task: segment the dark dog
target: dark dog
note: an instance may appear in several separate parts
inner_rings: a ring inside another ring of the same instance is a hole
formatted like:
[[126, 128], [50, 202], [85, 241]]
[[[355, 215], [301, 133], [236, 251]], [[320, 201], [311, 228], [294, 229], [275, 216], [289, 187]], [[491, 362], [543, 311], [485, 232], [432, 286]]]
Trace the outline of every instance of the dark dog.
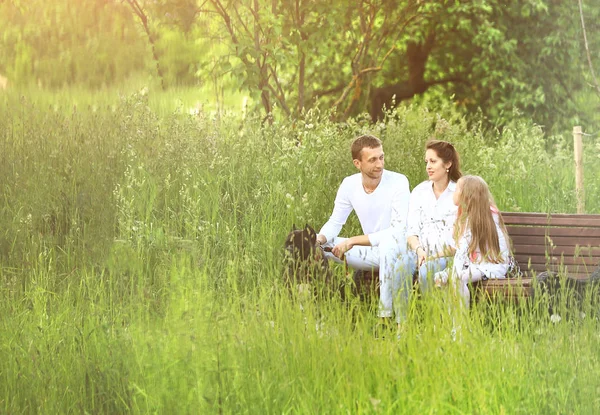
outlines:
[[332, 275], [324, 250], [317, 242], [317, 235], [313, 228], [307, 224], [303, 229], [297, 229], [294, 224], [292, 231], [287, 235], [285, 243], [286, 263], [285, 282], [291, 292], [295, 291], [302, 294], [313, 291], [319, 283], [331, 284]]

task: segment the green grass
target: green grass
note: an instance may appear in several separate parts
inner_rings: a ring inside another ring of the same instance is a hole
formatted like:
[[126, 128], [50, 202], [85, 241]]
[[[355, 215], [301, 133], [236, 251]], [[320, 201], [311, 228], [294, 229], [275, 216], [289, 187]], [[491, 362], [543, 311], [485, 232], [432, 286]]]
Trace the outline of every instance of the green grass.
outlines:
[[[440, 293], [412, 303], [407, 333], [399, 340], [392, 334], [376, 339], [374, 304], [351, 297], [345, 304], [330, 296], [298, 304], [281, 288], [283, 238], [294, 223], [321, 225], [329, 215], [340, 180], [353, 171], [347, 148], [354, 135], [369, 131], [383, 137], [388, 168], [406, 173], [413, 187], [425, 178], [422, 160], [424, 141], [437, 129], [461, 151], [463, 171], [487, 178], [501, 210], [575, 212], [573, 162], [567, 146], [546, 151], [540, 130], [520, 122], [493, 136], [468, 126], [451, 108], [439, 108], [440, 115], [419, 107], [402, 107], [388, 123], [372, 126], [356, 119], [344, 124], [330, 123], [327, 114], [312, 112], [302, 121], [261, 126], [259, 120], [232, 116], [217, 120], [211, 114], [159, 109], [172, 106], [171, 98], [136, 94], [120, 99], [79, 94], [79, 102], [103, 102], [97, 107], [83, 105], [72, 111], [65, 96], [33, 98], [10, 95], [0, 98], [0, 187], [0, 413], [19, 413], [592, 413], [599, 405], [600, 380], [598, 309], [586, 304], [581, 313], [571, 312], [563, 300], [555, 311], [562, 321], [553, 323], [544, 309], [547, 299], [520, 306], [481, 303], [467, 314], [447, 313], [452, 300]], [[598, 176], [596, 143], [586, 142], [586, 199], [589, 213], [599, 212], [600, 191], [591, 178]], [[358, 222], [353, 216], [345, 232], [358, 232]], [[345, 279], [344, 269], [334, 268], [341, 285]]]
[[162, 116], [169, 115], [175, 112], [190, 114], [201, 112], [207, 113], [216, 118], [217, 113], [230, 115], [234, 112], [240, 114], [245, 109], [251, 111], [256, 103], [252, 98], [241, 92], [230, 92], [220, 99], [216, 99], [214, 86], [210, 84], [195, 87], [183, 86], [171, 86], [164, 92], [157, 81], [139, 76], [135, 76], [122, 83], [107, 87], [98, 88], [92, 92], [84, 86], [70, 86], [62, 88], [42, 88], [34, 84], [26, 85], [0, 93], [0, 100], [13, 106], [19, 106], [23, 102], [34, 104], [38, 107], [47, 110], [64, 113], [70, 113], [74, 111], [93, 112], [100, 112], [115, 111], [119, 108], [119, 102], [135, 94], [144, 100], [154, 112]]

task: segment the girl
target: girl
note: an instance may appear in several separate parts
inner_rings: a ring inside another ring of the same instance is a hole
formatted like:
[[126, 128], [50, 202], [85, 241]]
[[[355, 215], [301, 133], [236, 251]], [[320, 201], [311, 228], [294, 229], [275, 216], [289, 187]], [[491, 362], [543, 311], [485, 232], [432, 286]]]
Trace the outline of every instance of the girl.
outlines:
[[[509, 258], [508, 235], [502, 218], [495, 204], [486, 182], [480, 176], [464, 176], [458, 180], [453, 197], [454, 202], [458, 209], [457, 219], [454, 225], [454, 238], [457, 247], [452, 270], [452, 282], [468, 307], [470, 296], [468, 283], [490, 278], [505, 278], [509, 264]], [[435, 285], [443, 285], [447, 280], [448, 276], [447, 272], [443, 271], [435, 274]]]

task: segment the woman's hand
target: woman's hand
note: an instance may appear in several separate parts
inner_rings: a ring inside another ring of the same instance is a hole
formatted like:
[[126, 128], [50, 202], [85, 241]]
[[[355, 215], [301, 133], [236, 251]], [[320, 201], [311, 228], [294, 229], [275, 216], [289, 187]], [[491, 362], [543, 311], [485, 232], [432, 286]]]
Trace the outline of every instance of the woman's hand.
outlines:
[[423, 247], [422, 246], [418, 246], [415, 252], [417, 256], [417, 261], [418, 267], [419, 267], [424, 264], [427, 260], [427, 253]]
[[420, 243], [418, 236], [414, 235], [410, 235], [407, 239], [409, 249], [413, 250], [417, 256], [417, 266], [419, 267], [426, 262], [427, 258], [427, 253]]

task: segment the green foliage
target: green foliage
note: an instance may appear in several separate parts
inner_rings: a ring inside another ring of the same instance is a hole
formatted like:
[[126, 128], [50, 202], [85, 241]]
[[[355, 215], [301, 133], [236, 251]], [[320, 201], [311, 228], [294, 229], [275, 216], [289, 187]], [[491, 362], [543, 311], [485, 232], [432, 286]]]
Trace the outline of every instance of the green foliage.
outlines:
[[10, 1], [0, 3], [0, 24], [3, 28], [3, 35], [0, 39], [0, 71], [6, 75], [11, 83], [18, 84], [36, 83], [43, 86], [56, 87], [74, 84], [83, 84], [93, 87], [107, 86], [124, 79], [136, 72], [143, 70], [145, 65], [146, 45], [142, 43], [129, 11], [125, 6], [103, 1], [86, 2], [57, 0], [49, 1], [34, 1], [17, 3]]
[[[299, 303], [281, 288], [283, 238], [294, 223], [319, 225], [328, 218], [340, 179], [353, 172], [348, 146], [355, 135], [371, 132], [383, 137], [388, 168], [408, 174], [412, 188], [425, 177], [422, 160], [425, 140], [433, 135], [452, 141], [461, 153], [464, 172], [480, 174], [487, 179], [502, 210], [574, 212], [569, 150], [559, 147], [546, 152], [539, 127], [518, 121], [494, 135], [468, 123], [451, 103], [434, 112], [420, 105], [400, 106], [384, 123], [371, 125], [361, 118], [341, 124], [330, 121], [330, 114], [311, 109], [302, 120], [263, 125], [258, 118], [216, 117], [201, 111], [193, 116], [180, 108], [163, 115], [151, 108], [156, 99], [140, 92], [116, 102], [106, 100], [75, 108], [56, 99], [52, 105], [8, 93], [0, 107], [0, 148], [6, 159], [0, 166], [0, 390], [2, 413], [37, 411], [47, 413], [90, 412], [241, 413], [406, 412], [449, 411], [498, 413], [593, 412], [598, 384], [598, 308], [589, 304], [569, 321], [565, 301], [556, 310], [564, 319], [553, 324], [547, 313], [547, 298], [521, 306], [479, 303], [468, 315], [447, 313], [453, 299], [442, 294], [412, 302], [407, 333], [402, 339], [373, 337], [376, 304], [350, 297], [343, 305], [337, 297]], [[598, 142], [590, 142], [586, 152], [586, 178], [598, 176]], [[587, 203], [590, 212], [598, 212], [600, 189], [588, 179]], [[346, 284], [345, 269], [333, 268], [339, 285]], [[343, 232], [357, 230], [355, 217]]]
[[162, 29], [157, 43], [157, 47], [160, 61], [165, 69], [165, 78], [167, 85], [193, 85], [198, 84], [199, 80], [197, 76], [200, 66], [200, 56], [202, 56], [202, 47], [196, 43], [194, 39], [190, 40], [181, 32], [177, 30]]

